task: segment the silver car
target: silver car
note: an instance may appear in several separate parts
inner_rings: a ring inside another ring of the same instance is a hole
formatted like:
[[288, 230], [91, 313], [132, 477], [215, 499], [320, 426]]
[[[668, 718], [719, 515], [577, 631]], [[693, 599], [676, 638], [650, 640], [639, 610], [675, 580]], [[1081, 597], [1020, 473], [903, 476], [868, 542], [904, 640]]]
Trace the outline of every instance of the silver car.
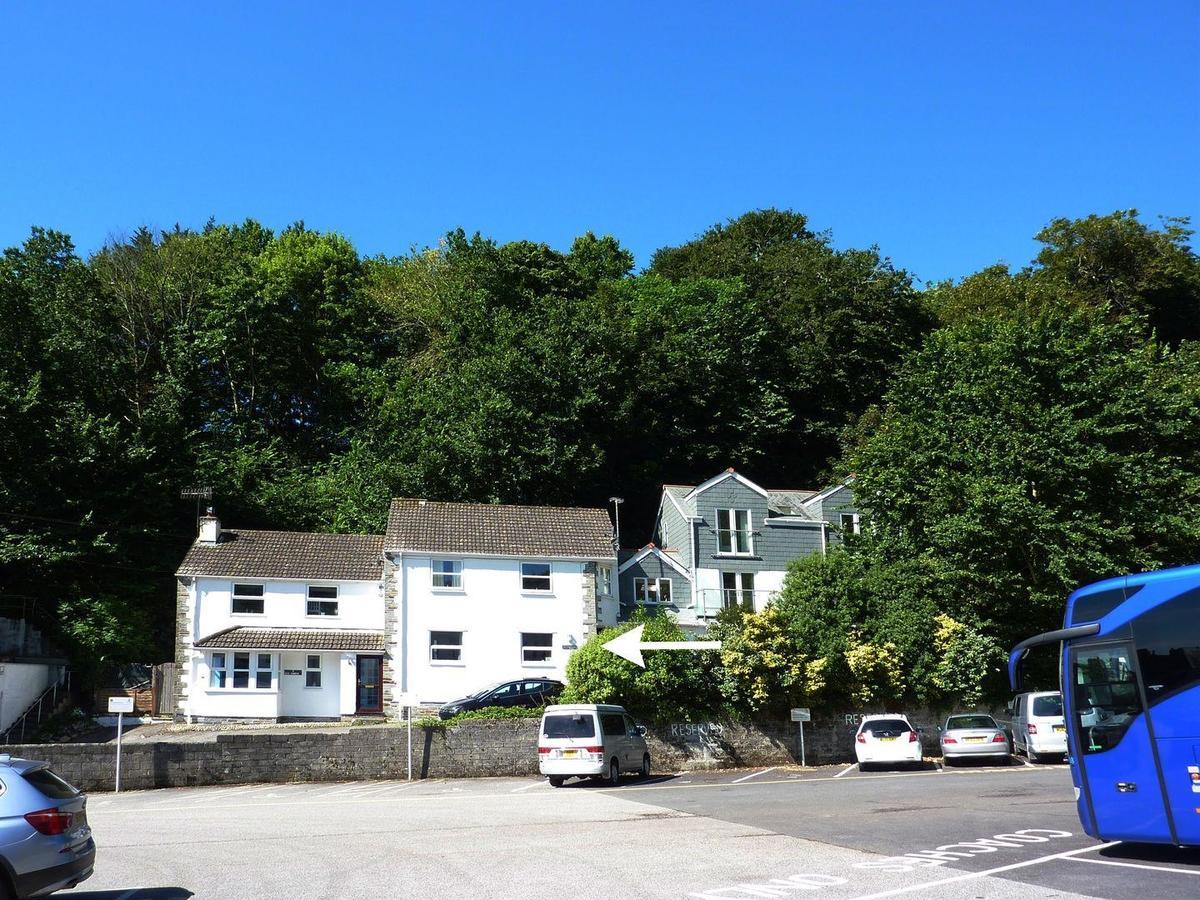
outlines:
[[948, 716], [941, 731], [940, 742], [944, 762], [948, 764], [961, 759], [991, 758], [1009, 760], [1010, 750], [1007, 735], [991, 716], [983, 714], [962, 714]]
[[0, 753], [0, 900], [42, 897], [59, 890], [73, 887], [93, 874], [95, 847], [86, 814], [86, 796], [52, 771], [46, 763], [15, 758]]

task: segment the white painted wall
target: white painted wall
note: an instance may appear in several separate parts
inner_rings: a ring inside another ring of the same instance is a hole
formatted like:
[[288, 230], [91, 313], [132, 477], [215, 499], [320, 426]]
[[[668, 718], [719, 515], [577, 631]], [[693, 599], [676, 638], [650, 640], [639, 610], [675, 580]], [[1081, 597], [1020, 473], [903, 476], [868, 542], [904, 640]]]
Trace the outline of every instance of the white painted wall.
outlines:
[[755, 573], [755, 603], [756, 611], [761, 611], [766, 607], [769, 597], [767, 592], [776, 593], [781, 590], [787, 572], [770, 570]]
[[[378, 581], [317, 581], [309, 582], [238, 579], [239, 583], [264, 584], [264, 613], [260, 615], [236, 614], [231, 612], [233, 579], [198, 578], [196, 582], [199, 603], [194, 615], [194, 635], [197, 640], [223, 629], [236, 626], [259, 627], [348, 629], [383, 629], [383, 602]], [[336, 585], [339, 590], [338, 616], [307, 616], [307, 588], [309, 584]]]
[[43, 663], [0, 662], [0, 731], [7, 729], [52, 683], [59, 667]]
[[[237, 578], [238, 583], [264, 584], [264, 613], [260, 615], [232, 614], [231, 605], [233, 579], [197, 578], [189, 589], [188, 608], [192, 643], [231, 626], [304, 629], [383, 629], [383, 603], [379, 582], [358, 581], [286, 581]], [[355, 653], [322, 652], [322, 689], [305, 689], [305, 675], [283, 675], [284, 669], [304, 671], [306, 652], [273, 652], [274, 676], [271, 690], [218, 688], [210, 687], [209, 651], [191, 650], [185, 673], [189, 685], [187, 706], [181, 712], [194, 717], [273, 718], [281, 716], [332, 718], [355, 713]], [[307, 616], [307, 587], [308, 583], [339, 586], [338, 616]], [[230, 655], [230, 676], [232, 680], [232, 659]]]
[[[551, 564], [551, 594], [532, 594], [521, 591], [520, 559], [462, 558], [462, 590], [433, 589], [430, 557], [403, 555], [399, 566], [401, 623], [391, 649], [397, 681], [396, 690], [414, 692], [419, 703], [439, 703], [465, 696], [494, 682], [529, 677], [547, 677], [563, 680], [566, 662], [571, 652], [565, 645], [583, 644], [583, 562], [548, 560]], [[461, 663], [430, 661], [430, 631], [463, 631], [463, 649]], [[553, 637], [551, 661], [541, 664], [523, 663], [521, 651], [521, 632], [551, 633]]]

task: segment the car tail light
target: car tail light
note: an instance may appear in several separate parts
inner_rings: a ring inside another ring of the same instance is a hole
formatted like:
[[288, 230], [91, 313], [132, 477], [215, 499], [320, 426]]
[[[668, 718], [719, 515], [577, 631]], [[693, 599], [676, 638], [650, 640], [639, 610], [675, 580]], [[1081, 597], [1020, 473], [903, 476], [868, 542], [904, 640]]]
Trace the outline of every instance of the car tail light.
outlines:
[[947, 744], [953, 744], [957, 743], [956, 739], [950, 736], [944, 736], [942, 739], [942, 743]]
[[64, 834], [71, 829], [74, 817], [72, 813], [50, 808], [29, 813], [24, 816], [26, 821], [41, 834], [51, 836]]
[[864, 732], [859, 732], [856, 737], [856, 742], [866, 744], [866, 736]]
[[603, 754], [604, 750], [603, 746], [589, 746], [587, 747], [581, 748], [584, 752], [596, 754]]
[[914, 731], [910, 731], [908, 739], [910, 743], [918, 741], [918, 734]]
[[992, 743], [1006, 743], [1007, 739], [1004, 734], [997, 733], [992, 739]]
[[1032, 723], [1027, 723], [1027, 730], [1028, 734], [1037, 734], [1037, 728], [1036, 724]]
[[538, 754], [548, 754], [551, 752], [551, 748], [547, 747], [539, 746], [538, 749]]

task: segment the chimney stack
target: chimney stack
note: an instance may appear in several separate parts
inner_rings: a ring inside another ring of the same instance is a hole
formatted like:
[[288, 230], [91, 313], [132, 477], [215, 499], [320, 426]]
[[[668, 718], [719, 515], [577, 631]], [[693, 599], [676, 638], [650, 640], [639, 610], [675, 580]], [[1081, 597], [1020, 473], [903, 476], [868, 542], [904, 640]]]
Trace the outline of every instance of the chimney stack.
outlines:
[[212, 544], [216, 544], [219, 540], [221, 532], [220, 522], [214, 512], [213, 507], [208, 507], [204, 515], [199, 518], [199, 534], [198, 539], [201, 543]]

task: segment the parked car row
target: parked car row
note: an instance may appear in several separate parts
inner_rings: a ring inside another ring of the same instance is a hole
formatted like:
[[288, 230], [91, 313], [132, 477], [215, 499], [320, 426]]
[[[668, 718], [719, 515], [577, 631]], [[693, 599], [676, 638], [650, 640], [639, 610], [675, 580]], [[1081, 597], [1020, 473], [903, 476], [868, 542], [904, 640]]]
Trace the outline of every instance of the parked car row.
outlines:
[[439, 718], [448, 719], [463, 712], [491, 707], [514, 707], [537, 708], [552, 703], [562, 692], [565, 686], [561, 681], [545, 678], [526, 678], [494, 683], [466, 697], [448, 702], [439, 708]]
[[[990, 715], [979, 713], [959, 714], [948, 716], [939, 730], [939, 743], [944, 763], [948, 765], [968, 759], [1005, 759], [1015, 754], [1023, 754], [1032, 762], [1049, 758], [1061, 759], [1067, 752], [1066, 731], [1061, 694], [1057, 691], [1026, 692], [1015, 697], [1006, 708], [1010, 718], [1007, 728]], [[920, 732], [904, 714], [863, 715], [855, 736], [855, 756], [861, 770], [878, 765], [920, 764], [923, 758]]]

